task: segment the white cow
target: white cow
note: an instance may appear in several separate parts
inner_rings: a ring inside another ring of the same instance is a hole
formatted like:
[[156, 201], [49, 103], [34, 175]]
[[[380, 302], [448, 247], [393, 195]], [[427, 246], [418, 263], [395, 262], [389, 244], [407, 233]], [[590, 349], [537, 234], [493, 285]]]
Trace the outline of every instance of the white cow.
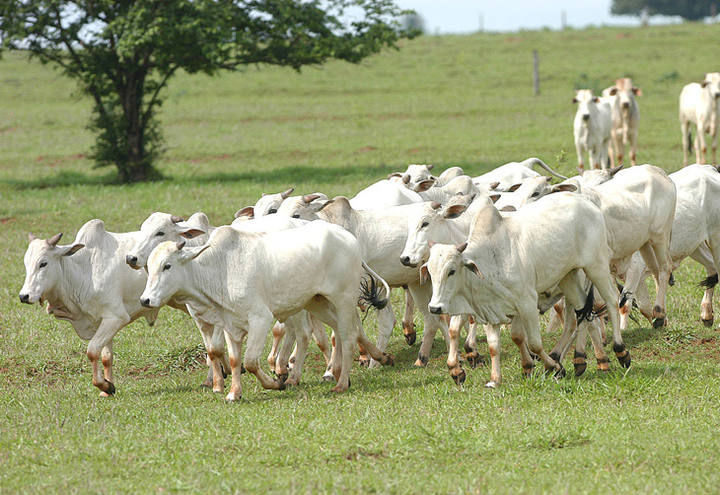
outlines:
[[679, 115], [683, 144], [683, 166], [688, 164], [688, 153], [691, 149], [690, 145], [691, 133], [689, 126], [691, 122], [696, 125], [696, 136], [695, 140], [696, 162], [700, 164], [707, 163], [706, 157], [707, 147], [705, 133], [710, 134], [712, 141], [712, 164], [717, 165], [716, 151], [717, 147], [718, 119], [720, 112], [720, 72], [706, 73], [704, 81], [700, 84], [691, 83], [683, 87], [680, 95], [679, 108]]
[[473, 178], [473, 181], [476, 185], [483, 186], [489, 189], [500, 191], [506, 191], [512, 186], [529, 177], [537, 177], [541, 175], [531, 168], [536, 165], [542, 168], [552, 175], [562, 179], [568, 179], [552, 169], [539, 158], [532, 157], [520, 162], [511, 162], [498, 167], [482, 175]]
[[246, 207], [238, 211], [235, 215], [237, 219], [241, 214], [246, 215], [251, 211], [251, 216], [260, 217], [276, 213], [281, 203], [293, 193], [295, 187], [292, 187], [281, 193], [265, 194], [264, 192], [253, 207]]
[[[501, 382], [499, 363], [499, 326], [511, 322], [511, 337], [520, 350], [524, 374], [529, 374], [534, 366], [527, 347], [541, 358], [546, 368], [562, 375], [565, 370], [543, 348], [540, 336], [538, 308], [547, 309], [542, 303], [550, 293], [560, 290], [568, 302], [566, 306], [588, 315], [592, 308], [592, 289], [588, 293], [579, 279], [578, 270], [582, 269], [606, 301], [618, 298], [609, 268], [609, 253], [603, 215], [593, 203], [580, 195], [562, 192], [505, 216], [501, 215], [488, 199], [477, 213], [467, 242], [460, 245], [436, 244], [431, 247], [429, 261], [421, 267], [422, 278], [431, 277], [433, 290], [429, 308], [434, 314], [471, 315], [486, 325], [492, 365], [491, 382], [487, 385], [494, 387]], [[607, 308], [613, 327], [614, 350], [622, 366], [629, 367], [630, 356], [623, 343], [619, 328], [619, 313], [615, 306]], [[456, 382], [462, 382], [465, 375], [456, 358], [457, 336], [452, 334], [448, 365]], [[567, 309], [566, 319], [575, 314]]]
[[636, 164], [636, 156], [639, 116], [639, 108], [635, 96], [642, 96], [642, 90], [634, 86], [631, 78], [618, 78], [614, 85], [603, 90], [603, 97], [611, 104], [612, 123], [611, 138], [615, 156], [614, 162], [619, 165], [623, 163], [623, 159], [626, 147], [630, 146], [630, 157], [632, 166]]
[[[669, 175], [677, 190], [677, 203], [672, 230], [672, 238], [670, 244], [670, 256], [675, 270], [685, 258], [690, 257], [702, 264], [706, 268], [708, 277], [700, 284], [706, 288], [701, 307], [701, 319], [706, 326], [712, 326], [714, 319], [712, 305], [714, 287], [717, 283], [720, 264], [720, 174], [713, 166], [694, 164]], [[635, 254], [630, 264], [623, 295], [627, 299], [631, 299], [631, 295], [637, 296], [639, 308], [644, 315], [650, 314], [652, 310], [644, 281], [650, 274], [641, 256]], [[621, 310], [621, 328], [625, 329], [631, 300]]]
[[[80, 228], [73, 244], [59, 245], [62, 234], [58, 234], [47, 240], [37, 239], [30, 233], [30, 242], [24, 258], [26, 273], [25, 281], [19, 295], [21, 302], [29, 304], [47, 302], [47, 312], [57, 318], [69, 321], [80, 338], [88, 340], [87, 355], [92, 365], [93, 383], [101, 392], [101, 397], [115, 394], [112, 371], [113, 358], [112, 343], [115, 334], [131, 322], [143, 315], [151, 325], [155, 320], [159, 310], [141, 307], [138, 297], [142, 292], [147, 276], [144, 271], [132, 270], [125, 262], [125, 254], [133, 248], [138, 240], [139, 232], [123, 233], [119, 234], [106, 231], [103, 221], [95, 219], [88, 222]], [[100, 358], [104, 372], [100, 369]]]
[[422, 201], [422, 197], [417, 193], [405, 187], [402, 176], [399, 174], [392, 174], [386, 179], [381, 180], [373, 184], [362, 190], [349, 200], [353, 208], [357, 210], [361, 210], [380, 209], [395, 206], [420, 202]]
[[589, 155], [590, 167], [607, 169], [608, 163], [608, 152], [610, 144], [612, 125], [612, 113], [609, 101], [593, 96], [592, 90], [583, 89], [577, 90], [572, 102], [579, 104], [574, 120], [574, 139], [578, 160], [579, 169], [584, 169], [584, 160], [583, 155], [586, 151]]
[[[224, 329], [230, 353], [232, 384], [226, 399], [230, 402], [241, 398], [240, 366], [242, 342], [247, 335], [247, 349], [243, 361], [246, 370], [256, 376], [265, 389], [283, 389], [284, 384], [269, 377], [260, 366], [260, 358], [269, 329], [276, 318], [283, 321], [303, 308], [334, 328], [337, 346], [332, 365], [337, 384], [333, 390], [339, 392], [347, 390], [349, 383], [348, 376], [352, 361], [352, 347], [356, 342], [368, 349], [374, 358], [385, 364], [392, 364], [392, 359], [380, 351], [364, 336], [356, 309], [363, 273], [378, 278], [362, 261], [359, 245], [353, 236], [339, 227], [322, 222], [313, 222], [302, 227], [271, 233], [243, 232], [228, 226], [217, 228], [205, 245], [186, 249], [183, 243], [164, 242], [154, 249], [148, 262], [148, 281], [141, 298], [142, 306], [158, 309], [171, 298], [183, 301], [190, 307], [195, 316]], [[380, 299], [376, 291], [366, 291], [362, 296], [371, 304], [381, 308], [387, 301]], [[208, 350], [218, 375], [217, 343], [214, 337]]]

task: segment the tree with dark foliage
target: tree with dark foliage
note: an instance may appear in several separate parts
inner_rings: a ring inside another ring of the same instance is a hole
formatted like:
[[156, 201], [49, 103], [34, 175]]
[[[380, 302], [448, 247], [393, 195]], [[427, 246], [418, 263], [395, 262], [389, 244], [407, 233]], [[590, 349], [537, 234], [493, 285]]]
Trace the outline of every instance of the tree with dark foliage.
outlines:
[[268, 64], [292, 67], [297, 70], [304, 66], [321, 64], [331, 58], [356, 63], [386, 47], [395, 47], [399, 38], [414, 35], [399, 28], [399, 20], [403, 14], [391, 0], [182, 0], [14, 0], [0, 3], [0, 49], [23, 50], [42, 62], [56, 65], [68, 76], [77, 80], [82, 91], [93, 99], [93, 114], [90, 126], [98, 135], [92, 154], [98, 166], [116, 165], [122, 182], [149, 180], [160, 175], [153, 165], [161, 150], [161, 135], [155, 115], [162, 102], [163, 90], [170, 79], [181, 69], [189, 73], [214, 74], [222, 70], [236, 70], [251, 64]]
[[613, 0], [611, 7], [611, 13], [615, 15], [631, 15], [640, 16], [645, 11], [650, 15], [679, 16], [687, 20], [700, 20], [717, 14], [717, 5], [720, 0]]

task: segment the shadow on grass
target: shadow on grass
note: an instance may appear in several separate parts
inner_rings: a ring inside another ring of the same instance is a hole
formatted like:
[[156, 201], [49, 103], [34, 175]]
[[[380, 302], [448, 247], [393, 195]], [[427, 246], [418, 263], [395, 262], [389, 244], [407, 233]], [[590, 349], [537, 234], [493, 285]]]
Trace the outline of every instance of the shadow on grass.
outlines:
[[[276, 183], [281, 187], [308, 182], [335, 184], [344, 181], [355, 181], [363, 178], [368, 184], [386, 177], [389, 173], [404, 170], [405, 166], [384, 164], [374, 165], [363, 165], [345, 166], [341, 165], [327, 166], [298, 165], [266, 169], [253, 169], [237, 172], [214, 172], [206, 174], [162, 178], [152, 182], [174, 184], [196, 184], [238, 182], [261, 183]], [[79, 185], [123, 186], [130, 187], [135, 184], [124, 184], [120, 182], [116, 173], [112, 172], [102, 175], [91, 175], [76, 171], [62, 171], [54, 175], [34, 179], [8, 178], [0, 178], [0, 183], [19, 190], [58, 188]], [[469, 175], [479, 175], [499, 165], [498, 163], [482, 162], [435, 162], [437, 171], [453, 166], [461, 166]]]

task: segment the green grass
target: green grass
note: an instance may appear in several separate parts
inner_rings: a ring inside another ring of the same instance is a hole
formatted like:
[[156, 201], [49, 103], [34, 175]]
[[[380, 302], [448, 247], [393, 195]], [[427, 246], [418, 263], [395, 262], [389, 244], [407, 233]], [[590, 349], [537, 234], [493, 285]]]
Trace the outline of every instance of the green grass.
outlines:
[[[446, 370], [444, 345], [438, 337], [427, 369], [412, 369], [418, 344], [409, 349], [397, 328], [389, 346], [397, 366], [381, 370], [352, 369], [350, 393], [335, 397], [319, 379], [323, 367], [320, 353], [313, 348], [301, 386], [282, 392], [263, 391], [252, 377], [243, 376], [243, 401], [232, 405], [198, 386], [205, 375], [200, 336], [188, 317], [163, 309], [155, 328], [137, 321], [115, 338], [117, 396], [101, 400], [92, 384], [83, 344], [67, 323], [52, 320], [41, 308], [22, 306], [16, 298], [24, 277], [23, 256], [28, 231], [46, 237], [63, 230], [70, 238], [85, 221], [98, 216], [113, 231], [134, 230], [154, 210], [186, 215], [201, 209], [216, 225], [229, 222], [237, 208], [253, 203], [259, 194], [296, 186], [298, 191], [348, 195], [408, 163], [431, 162], [439, 168], [457, 164], [473, 175], [508, 161], [536, 155], [569, 174], [576, 166], [572, 143], [573, 89], [580, 85], [603, 87], [626, 73], [642, 88], [639, 159], [676, 171], [682, 158], [676, 108], [680, 87], [717, 68], [718, 27], [686, 24], [642, 29], [600, 29], [420, 38], [356, 66], [334, 63], [298, 74], [286, 69], [261, 68], [215, 78], [181, 75], [171, 83], [161, 115], [168, 151], [159, 166], [168, 179], [150, 184], [115, 186], [111, 169], [93, 169], [85, 156], [94, 139], [86, 129], [90, 105], [60, 73], [10, 53], [0, 63], [0, 281], [0, 492], [284, 492], [504, 493], [549, 492], [717, 492], [720, 481], [720, 341], [717, 330], [704, 328], [698, 321], [701, 291], [695, 283], [706, 275], [692, 262], [679, 269], [668, 300], [670, 327], [660, 332], [635, 324], [626, 335], [634, 365], [625, 373], [614, 361], [609, 375], [596, 374], [593, 361], [581, 379], [521, 379], [517, 351], [505, 334], [503, 344], [504, 385], [496, 391], [483, 389], [489, 369], [470, 370], [464, 387], [455, 387]], [[540, 50], [542, 96], [532, 96], [532, 49]], [[546, 335], [545, 344], [551, 346], [557, 335]]]

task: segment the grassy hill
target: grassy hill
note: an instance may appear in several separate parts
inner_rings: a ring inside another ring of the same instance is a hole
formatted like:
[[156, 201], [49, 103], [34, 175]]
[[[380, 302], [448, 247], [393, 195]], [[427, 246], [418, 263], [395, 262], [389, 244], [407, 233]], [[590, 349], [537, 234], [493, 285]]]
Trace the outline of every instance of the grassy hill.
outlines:
[[[188, 317], [164, 309], [155, 328], [137, 321], [115, 338], [117, 397], [100, 400], [92, 383], [84, 345], [67, 323], [52, 320], [41, 308], [21, 306], [16, 297], [24, 278], [23, 256], [28, 230], [44, 238], [62, 230], [70, 239], [86, 220], [102, 217], [111, 231], [135, 230], [153, 210], [182, 214], [205, 211], [215, 225], [229, 222], [234, 212], [262, 194], [295, 185], [298, 191], [349, 195], [409, 163], [434, 163], [438, 169], [457, 164], [474, 176], [508, 161], [536, 156], [570, 174], [576, 165], [572, 136], [573, 88], [601, 89], [625, 74], [643, 89], [638, 159], [674, 171], [682, 162], [676, 100], [683, 85], [720, 68], [716, 51], [718, 27], [688, 24], [642, 29], [598, 29], [423, 37], [355, 66], [336, 62], [298, 74], [286, 69], [257, 67], [215, 78], [181, 75], [171, 82], [161, 114], [168, 151], [158, 166], [168, 179], [150, 184], [114, 185], [112, 169], [93, 169], [86, 156], [94, 138], [85, 128], [91, 105], [59, 72], [9, 53], [0, 62], [0, 281], [0, 492], [96, 492], [223, 491], [452, 493], [465, 492], [687, 492], [716, 491], [720, 481], [720, 339], [715, 329], [706, 329], [698, 322], [702, 272], [691, 262], [679, 269], [668, 302], [670, 327], [657, 333], [642, 320], [626, 334], [634, 366], [625, 374], [614, 361], [610, 375], [596, 374], [593, 362], [583, 378], [521, 380], [515, 346], [504, 336], [503, 387], [494, 391], [482, 389], [489, 369], [469, 370], [464, 388], [455, 387], [446, 370], [444, 345], [438, 337], [427, 370], [411, 368], [419, 343], [409, 349], [397, 329], [390, 346], [397, 365], [392, 369], [352, 371], [352, 391], [336, 398], [320, 380], [321, 355], [313, 348], [302, 386], [281, 393], [262, 391], [253, 378], [244, 377], [243, 401], [230, 405], [199, 387], [205, 372], [200, 336]], [[540, 52], [541, 96], [532, 95], [532, 52]]]

